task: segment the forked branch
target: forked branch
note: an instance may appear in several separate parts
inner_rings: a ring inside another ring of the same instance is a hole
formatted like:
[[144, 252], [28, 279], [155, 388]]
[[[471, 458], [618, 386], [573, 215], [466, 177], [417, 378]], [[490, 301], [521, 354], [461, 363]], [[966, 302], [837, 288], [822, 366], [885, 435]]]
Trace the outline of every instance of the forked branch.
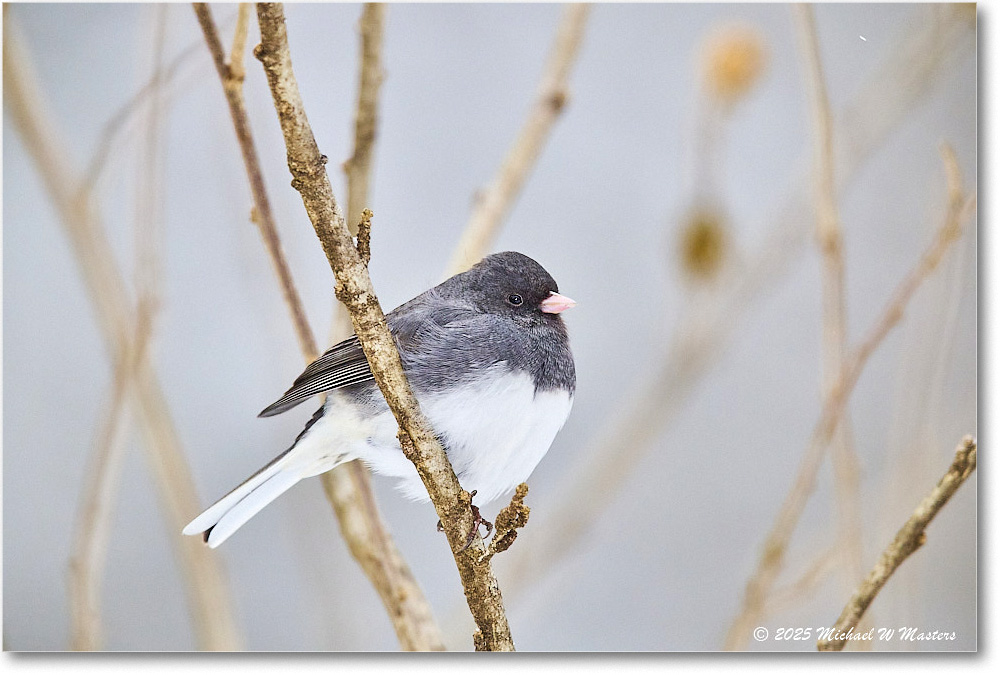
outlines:
[[[453, 552], [463, 548], [468, 533], [474, 529], [469, 494], [462, 489], [442, 447], [424, 417], [405, 377], [398, 352], [388, 328], [365, 265], [356, 248], [334, 195], [325, 166], [328, 159], [320, 152], [308, 121], [292, 68], [282, 4], [260, 3], [257, 7], [262, 42], [254, 51], [265, 70], [284, 137], [293, 186], [299, 193], [335, 276], [337, 296], [350, 312], [352, 322], [375, 379], [400, 427], [399, 438], [405, 455], [414, 463], [441, 520]], [[475, 641], [477, 649], [510, 651], [514, 648], [498, 585], [488, 560], [479, 561], [486, 549], [481, 539], [476, 536], [472, 547], [454, 554], [470, 609], [479, 628]]]
[[915, 266], [900, 284], [863, 341], [854, 348], [845, 361], [824, 402], [823, 408], [802, 458], [794, 481], [781, 506], [765, 542], [758, 565], [747, 584], [742, 607], [727, 635], [725, 647], [730, 650], [743, 648], [754, 626], [758, 625], [766, 602], [782, 568], [788, 545], [812, 492], [828, 446], [838, 426], [850, 396], [871, 355], [895, 326], [899, 323], [912, 296], [938, 265], [947, 249], [960, 236], [962, 224], [974, 210], [976, 202], [975, 195], [966, 198], [962, 190], [956, 162], [951, 150], [946, 146], [943, 150], [949, 189], [949, 204], [945, 220], [931, 243]]
[[[429, 604], [381, 518], [366, 469], [356, 461], [336, 468], [323, 481], [325, 492], [332, 506], [349, 549], [379, 594], [392, 622], [402, 648], [408, 651], [443, 650], [443, 642]], [[194, 8], [223, 85], [248, 177], [255, 205], [254, 221], [260, 229], [294, 323], [303, 355], [308, 364], [318, 356], [315, 339], [309, 326], [283, 252], [272, 214], [243, 98], [242, 47], [245, 43], [246, 23], [242, 18], [249, 5], [242, 4], [231, 59], [226, 63], [222, 45], [208, 6], [197, 2]]]
[[[84, 186], [83, 177], [68, 164], [66, 153], [37, 86], [27, 56], [5, 17], [3, 46], [4, 102], [57, 210], [94, 308], [107, 351], [114, 359], [133, 338], [132, 324], [133, 306], [126, 293], [127, 287], [97, 210]], [[194, 483], [155, 368], [146, 353], [135, 366], [133, 395], [146, 439], [147, 456], [153, 472], [170, 539], [186, 582], [185, 589], [200, 649], [238, 650], [241, 640], [235, 623], [232, 600], [221, 561], [199, 542], [180, 535], [181, 529], [199, 510]]]

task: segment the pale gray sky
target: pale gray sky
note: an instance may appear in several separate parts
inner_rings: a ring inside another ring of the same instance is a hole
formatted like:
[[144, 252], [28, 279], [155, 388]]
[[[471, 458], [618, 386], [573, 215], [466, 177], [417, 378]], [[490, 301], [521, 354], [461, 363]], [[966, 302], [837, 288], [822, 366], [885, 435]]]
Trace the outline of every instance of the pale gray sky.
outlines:
[[[794, 22], [786, 5], [595, 5], [565, 110], [496, 244], [537, 258], [579, 304], [567, 317], [580, 376], [574, 412], [530, 482], [533, 517], [543, 521], [557, 492], [668, 345], [688, 291], [676, 264], [675, 229], [691, 200], [699, 45], [714, 27], [734, 22], [756, 29], [767, 47], [767, 66], [760, 84], [734, 110], [720, 147], [719, 191], [740, 250], [757, 250], [793, 189], [809, 181], [810, 124]], [[737, 319], [731, 338], [599, 520], [589, 525], [585, 544], [533, 582], [506, 578], [503, 555], [496, 564], [506, 595], [515, 642], [523, 650], [718, 650], [820, 409], [820, 260], [808, 236], [787, 265]], [[283, 392], [302, 366], [294, 334], [257, 231], [248, 220], [250, 197], [223, 95], [190, 6], [173, 4], [165, 11], [167, 60], [195, 45], [170, 84], [163, 173], [162, 302], [152, 350], [203, 504], [207, 505], [288, 446], [312, 411], [311, 404], [270, 420], [254, 415]], [[3, 155], [4, 377], [4, 647], [18, 651], [68, 647], [67, 563], [85, 467], [111, 386], [109, 363], [77, 265], [36, 172], [5, 110]], [[385, 38], [385, 80], [371, 206], [376, 213], [371, 273], [384, 307], [391, 308], [438, 281], [479, 189], [489, 181], [526, 115], [560, 14], [556, 5], [391, 5]], [[972, 228], [916, 298], [904, 322], [874, 355], [852, 401], [851, 414], [862, 473], [866, 566], [948, 465], [957, 440], [977, 426], [976, 238]], [[939, 225], [945, 198], [939, 143], [951, 143], [970, 186], [976, 185], [976, 33], [969, 22], [942, 76], [862, 167], [840, 202], [844, 227], [850, 339], [860, 338]], [[248, 649], [262, 650], [392, 650], [398, 647], [381, 603], [346, 551], [318, 480], [296, 486], [220, 548]], [[76, 169], [84, 167], [100, 144], [102, 126], [150, 77], [156, 8], [148, 5], [15, 5], [10, 7]], [[181, 583], [138, 433], [134, 435], [121, 486], [103, 596], [108, 650], [185, 650], [195, 648]], [[976, 482], [974, 477], [931, 527], [928, 542], [873, 607], [876, 624], [956, 631], [954, 642], [885, 646], [890, 649], [974, 649], [976, 645]], [[288, 5], [287, 16], [296, 74], [338, 197], [345, 197], [339, 162], [350, 154], [357, 59], [357, 5]], [[333, 298], [331, 273], [289, 180], [280, 133], [260, 64], [248, 58], [247, 104], [285, 249], [315, 333], [326, 339]], [[850, 4], [817, 7], [816, 18], [833, 108], [850, 101], [902, 37], [947, 11], [933, 6]], [[376, 478], [378, 498], [389, 525], [456, 647], [472, 648], [460, 586], [431, 506], [410, 504]], [[100, 207], [119, 261], [131, 280], [143, 129], [139, 116], [115, 145], [99, 191]], [[832, 482], [827, 466], [791, 548], [785, 582], [793, 580], [835, 536]], [[766, 618], [767, 627], [829, 625], [841, 611], [847, 589], [834, 575], [801, 604]], [[214, 12], [229, 40], [236, 7], [219, 5]], [[808, 651], [814, 644], [771, 642], [751, 648]], [[530, 523], [514, 548], [533, 546]]]

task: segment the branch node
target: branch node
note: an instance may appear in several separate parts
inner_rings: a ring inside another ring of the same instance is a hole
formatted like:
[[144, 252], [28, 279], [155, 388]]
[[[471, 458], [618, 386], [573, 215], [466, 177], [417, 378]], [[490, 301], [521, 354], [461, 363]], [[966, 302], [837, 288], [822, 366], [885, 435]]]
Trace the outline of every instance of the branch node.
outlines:
[[524, 504], [524, 500], [529, 490], [527, 483], [521, 483], [517, 487], [514, 495], [509, 504], [500, 511], [495, 519], [495, 533], [489, 544], [486, 553], [478, 560], [482, 562], [489, 559], [496, 554], [508, 550], [514, 542], [518, 535], [517, 530], [523, 527], [527, 524], [530, 513], [530, 508]]
[[569, 98], [568, 93], [564, 88], [551, 93], [547, 100], [548, 104], [554, 113], [560, 113], [567, 103]]
[[374, 214], [371, 210], [366, 208], [362, 212], [358, 228], [356, 247], [363, 264], [367, 267], [371, 258], [371, 220]]

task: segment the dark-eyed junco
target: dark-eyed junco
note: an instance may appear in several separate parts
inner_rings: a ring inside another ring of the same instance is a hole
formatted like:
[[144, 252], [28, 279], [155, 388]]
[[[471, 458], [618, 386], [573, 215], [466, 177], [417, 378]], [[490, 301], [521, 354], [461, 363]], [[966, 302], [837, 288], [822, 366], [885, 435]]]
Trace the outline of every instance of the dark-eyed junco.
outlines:
[[[490, 502], [526, 480], [548, 449], [570, 413], [575, 389], [575, 368], [561, 312], [576, 304], [558, 293], [557, 284], [539, 263], [518, 252], [491, 254], [469, 270], [452, 277], [387, 314], [387, 323], [398, 347], [406, 375], [423, 412], [442, 443], [460, 481], [482, 503]], [[318, 394], [329, 393], [326, 402], [313, 416], [292, 446], [188, 524], [182, 532], [189, 535], [204, 533], [209, 547], [217, 547], [256, 513], [303, 478], [320, 474], [352, 459], [362, 459], [375, 473], [396, 477], [405, 496], [426, 502], [429, 497], [413, 465], [403, 454], [396, 436], [397, 424], [375, 382], [357, 338], [353, 336], [331, 348], [306, 368], [283, 397], [259, 413], [263, 417], [279, 414]]]

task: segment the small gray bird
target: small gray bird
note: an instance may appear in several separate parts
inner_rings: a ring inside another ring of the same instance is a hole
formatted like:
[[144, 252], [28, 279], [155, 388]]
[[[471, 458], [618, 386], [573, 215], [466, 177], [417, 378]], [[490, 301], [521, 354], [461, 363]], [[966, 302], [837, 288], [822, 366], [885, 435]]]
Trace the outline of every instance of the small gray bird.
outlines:
[[[397, 344], [405, 373], [427, 419], [438, 436], [463, 487], [476, 492], [478, 502], [487, 503], [508, 492], [529, 477], [569, 415], [575, 391], [575, 366], [561, 313], [576, 303], [558, 292], [557, 284], [541, 265], [521, 253], [505, 252], [488, 256], [466, 272], [454, 276], [388, 313], [386, 322]], [[356, 335], [337, 344], [308, 366], [280, 399], [260, 412], [261, 417], [276, 415], [317, 394], [329, 393], [325, 403], [313, 416], [292, 446], [188, 524], [182, 533], [191, 535], [203, 533], [209, 547], [217, 547], [255, 514], [303, 478], [320, 474], [358, 458], [376, 473], [398, 478], [400, 491], [409, 499], [430, 500], [413, 464], [403, 454], [396, 436], [397, 424], [375, 382]]]

